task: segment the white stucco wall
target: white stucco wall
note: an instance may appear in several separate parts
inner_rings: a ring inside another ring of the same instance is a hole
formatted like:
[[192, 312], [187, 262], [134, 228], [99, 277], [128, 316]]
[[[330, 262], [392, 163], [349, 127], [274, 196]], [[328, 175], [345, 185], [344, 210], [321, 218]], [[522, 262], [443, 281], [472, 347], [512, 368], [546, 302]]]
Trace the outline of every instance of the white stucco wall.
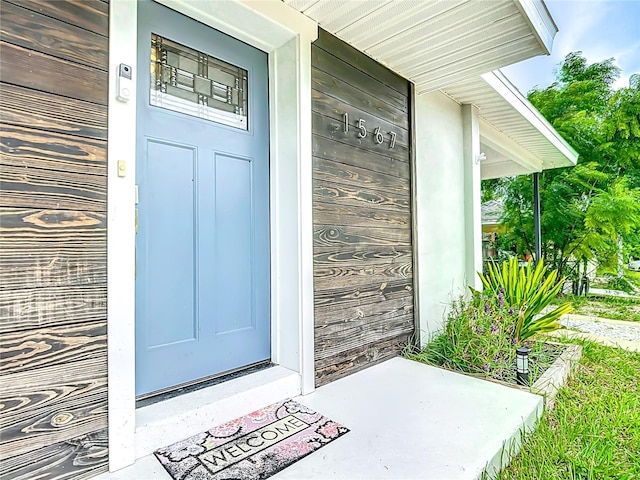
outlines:
[[416, 187], [417, 257], [418, 303], [421, 343], [428, 341], [430, 335], [442, 327], [447, 306], [452, 299], [466, 290], [465, 181], [463, 107], [440, 92], [433, 92], [415, 97], [416, 145]]

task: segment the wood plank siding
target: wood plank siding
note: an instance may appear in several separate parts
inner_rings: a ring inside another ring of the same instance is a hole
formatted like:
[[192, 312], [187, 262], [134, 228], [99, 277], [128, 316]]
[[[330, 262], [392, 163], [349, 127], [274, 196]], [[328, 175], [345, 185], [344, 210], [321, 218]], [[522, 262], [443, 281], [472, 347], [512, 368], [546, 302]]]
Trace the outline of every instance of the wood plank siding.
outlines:
[[23, 480], [38, 478], [47, 480], [88, 478], [107, 470], [108, 455], [107, 436], [106, 237], [107, 179], [108, 2], [100, 0], [2, 0], [0, 7], [0, 122], [1, 142], [0, 163], [0, 478]]
[[[315, 302], [315, 355], [316, 385], [319, 386], [396, 355], [414, 333], [412, 259], [410, 93], [409, 82], [321, 29], [319, 37], [312, 48], [314, 280]], [[368, 133], [359, 139], [357, 124], [361, 118]], [[378, 126], [382, 135], [377, 143], [373, 133]], [[391, 148], [390, 132], [395, 132], [395, 145]], [[348, 132], [345, 132], [344, 113], [348, 116]]]

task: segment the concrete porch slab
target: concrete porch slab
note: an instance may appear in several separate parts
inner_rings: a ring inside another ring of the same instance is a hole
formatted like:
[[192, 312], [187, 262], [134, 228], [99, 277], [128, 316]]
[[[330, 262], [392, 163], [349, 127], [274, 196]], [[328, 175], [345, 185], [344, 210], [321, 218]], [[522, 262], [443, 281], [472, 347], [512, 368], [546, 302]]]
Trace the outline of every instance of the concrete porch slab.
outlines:
[[[312, 394], [296, 398], [300, 402], [347, 426], [351, 432], [273, 476], [273, 480], [340, 479], [348, 480], [399, 479], [469, 480], [478, 478], [486, 467], [494, 471], [503, 460], [503, 445], [511, 445], [518, 448], [522, 426], [531, 429], [543, 411], [543, 398], [537, 395], [400, 358], [395, 358], [319, 388]], [[99, 480], [121, 480], [170, 479], [154, 457], [144, 457], [133, 466], [120, 471], [99, 476]], [[204, 424], [202, 430], [212, 427]]]

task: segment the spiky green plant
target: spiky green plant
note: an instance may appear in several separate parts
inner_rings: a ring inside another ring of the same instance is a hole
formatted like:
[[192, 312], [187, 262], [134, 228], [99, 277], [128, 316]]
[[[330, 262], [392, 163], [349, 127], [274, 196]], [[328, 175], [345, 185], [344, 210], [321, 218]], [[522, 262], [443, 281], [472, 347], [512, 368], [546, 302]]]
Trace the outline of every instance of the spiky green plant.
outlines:
[[565, 278], [557, 282], [557, 269], [546, 274], [547, 269], [542, 258], [534, 267], [530, 261], [526, 266], [519, 267], [517, 258], [512, 258], [500, 265], [493, 263], [488, 264], [488, 273], [478, 273], [485, 289], [484, 293], [497, 299], [518, 312], [514, 335], [519, 344], [538, 333], [553, 331], [562, 328], [558, 321], [561, 316], [574, 310], [570, 302], [564, 303], [550, 312], [540, 315], [543, 310], [552, 302], [562, 288]]

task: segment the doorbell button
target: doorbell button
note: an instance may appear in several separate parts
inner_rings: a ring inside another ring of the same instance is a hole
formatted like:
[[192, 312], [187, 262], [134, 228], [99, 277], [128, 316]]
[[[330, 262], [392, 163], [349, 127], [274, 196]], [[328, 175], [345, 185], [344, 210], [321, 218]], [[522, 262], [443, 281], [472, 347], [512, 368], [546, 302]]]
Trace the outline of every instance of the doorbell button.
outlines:
[[116, 81], [116, 98], [120, 101], [125, 103], [129, 101], [131, 97], [132, 86], [132, 68], [128, 65], [121, 63], [118, 67], [118, 73]]

